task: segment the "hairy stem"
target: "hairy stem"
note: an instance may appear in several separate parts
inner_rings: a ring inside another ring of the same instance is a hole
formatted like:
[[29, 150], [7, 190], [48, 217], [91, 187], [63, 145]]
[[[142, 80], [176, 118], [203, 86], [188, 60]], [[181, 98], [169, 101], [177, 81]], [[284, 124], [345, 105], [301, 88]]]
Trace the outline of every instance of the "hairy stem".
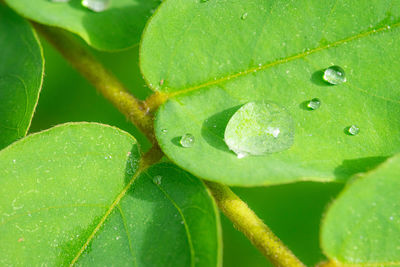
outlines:
[[229, 187], [214, 182], [204, 181], [214, 197], [219, 208], [233, 223], [236, 228], [245, 234], [245, 235], [259, 251], [276, 266], [289, 267], [305, 266], [282, 242], [262, 221], [238, 196], [231, 191]]
[[[86, 78], [91, 82], [102, 95], [112, 103], [135, 125], [148, 137], [153, 144], [152, 148], [148, 153], [144, 155], [142, 161], [144, 165], [148, 166], [159, 161], [163, 155], [154, 136], [153, 123], [153, 112], [169, 97], [160, 93], [152, 95], [145, 103], [140, 101], [131, 95], [117, 79], [99, 62], [95, 58], [87, 49], [83, 47], [75, 40], [61, 30], [46, 26], [37, 24], [32, 22], [35, 28]], [[214, 197], [217, 204], [222, 211], [233, 223], [274, 265], [279, 266], [291, 267], [304, 266], [282, 242], [272, 232], [242, 200], [237, 196], [227, 187], [216, 183], [204, 181]]]
[[153, 128], [152, 116], [145, 104], [133, 96], [128, 91], [114, 75], [108, 70], [92, 55], [88, 49], [81, 45], [73, 38], [60, 29], [42, 25], [32, 22], [37, 31], [49, 41], [64, 57], [76, 69], [107, 99], [139, 129], [149, 138], [152, 143], [155, 143]]

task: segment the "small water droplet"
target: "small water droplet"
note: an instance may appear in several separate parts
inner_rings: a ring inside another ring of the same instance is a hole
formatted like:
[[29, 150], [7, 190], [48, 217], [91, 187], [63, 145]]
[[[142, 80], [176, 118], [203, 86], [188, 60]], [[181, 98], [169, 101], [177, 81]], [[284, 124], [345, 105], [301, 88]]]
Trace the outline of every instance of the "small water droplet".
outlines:
[[241, 17], [242, 20], [245, 20], [247, 18], [248, 14], [247, 12], [245, 13], [243, 13]]
[[350, 135], [356, 135], [358, 134], [360, 130], [359, 127], [358, 127], [355, 125], [350, 125], [352, 126], [348, 127], [348, 130], [347, 130]]
[[331, 66], [324, 71], [323, 79], [327, 82], [334, 85], [339, 84], [346, 82], [345, 72], [344, 71], [341, 67], [337, 66]]
[[110, 0], [82, 0], [81, 4], [85, 7], [95, 12], [101, 12], [106, 10], [107, 9], [108, 9], [110, 2]]
[[117, 235], [116, 240], [118, 240], [122, 237], [118, 236]]
[[321, 104], [321, 102], [318, 98], [314, 98], [308, 102], [307, 107], [311, 110], [315, 110], [319, 108]]
[[395, 217], [391, 216], [390, 215], [389, 220], [393, 220], [394, 218]]
[[165, 134], [166, 133], [169, 131], [166, 129], [162, 129], [161, 132]]
[[154, 177], [153, 178], [153, 183], [154, 183], [158, 185], [160, 185], [162, 181], [162, 176], [158, 175]]
[[265, 101], [259, 101], [255, 102], [250, 102], [244, 105], [231, 117], [225, 130], [224, 139], [229, 148], [237, 154], [238, 158], [242, 158], [251, 155], [264, 155], [285, 150], [292, 146], [294, 138], [294, 126], [292, 118], [286, 110], [276, 104]]
[[183, 135], [180, 140], [180, 143], [183, 147], [188, 148], [193, 147], [195, 140], [194, 136], [192, 134], [188, 133], [184, 135]]

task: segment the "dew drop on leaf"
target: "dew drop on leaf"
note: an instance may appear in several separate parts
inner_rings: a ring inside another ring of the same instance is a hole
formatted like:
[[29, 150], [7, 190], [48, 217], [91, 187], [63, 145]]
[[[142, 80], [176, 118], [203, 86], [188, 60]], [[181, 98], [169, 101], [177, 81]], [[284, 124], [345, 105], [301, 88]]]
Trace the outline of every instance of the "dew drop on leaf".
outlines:
[[348, 133], [351, 135], [356, 135], [358, 134], [360, 130], [359, 127], [358, 127], [355, 125], [350, 125], [352, 126], [348, 127]]
[[194, 136], [192, 134], [188, 133], [184, 135], [183, 135], [180, 140], [180, 145], [181, 143], [182, 147], [188, 148], [193, 147], [195, 140]]
[[311, 100], [307, 103], [307, 107], [311, 110], [315, 110], [319, 108], [321, 104], [321, 101], [317, 98], [315, 98]]
[[82, 0], [82, 2], [81, 2], [83, 6], [91, 10], [96, 12], [100, 12], [104, 11], [109, 7], [110, 1], [111, 0]]
[[161, 129], [161, 132], [165, 134], [166, 133], [169, 131], [166, 129]]
[[236, 153], [239, 159], [251, 155], [264, 155], [285, 150], [292, 146], [294, 138], [294, 126], [293, 121], [289, 113], [282, 107], [273, 103], [265, 101], [248, 102], [243, 106], [231, 117], [225, 130], [224, 139], [230, 150]]
[[248, 14], [247, 12], [245, 13], [243, 13], [241, 17], [242, 20], [245, 20], [247, 18]]
[[153, 183], [157, 185], [160, 185], [162, 180], [162, 176], [156, 175], [158, 176], [154, 176], [153, 179]]
[[345, 72], [344, 71], [341, 67], [337, 66], [331, 66], [324, 71], [323, 79], [327, 82], [334, 85], [340, 84], [346, 82]]

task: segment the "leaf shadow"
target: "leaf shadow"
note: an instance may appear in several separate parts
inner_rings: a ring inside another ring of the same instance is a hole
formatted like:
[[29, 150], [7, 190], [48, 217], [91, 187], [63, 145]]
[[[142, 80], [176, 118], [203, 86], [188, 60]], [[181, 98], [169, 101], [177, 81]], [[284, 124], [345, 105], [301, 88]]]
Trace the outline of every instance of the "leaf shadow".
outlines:
[[349, 160], [344, 160], [341, 165], [336, 168], [335, 167], [334, 173], [335, 177], [340, 180], [345, 181], [349, 179], [354, 175], [360, 173], [364, 173], [374, 169], [375, 168], [387, 160], [390, 156], [378, 156], [376, 157], [368, 157]]
[[181, 136], [178, 136], [174, 137], [170, 140], [175, 146], [182, 147], [181, 143], [180, 145]]
[[230, 119], [236, 111], [242, 107], [242, 105], [238, 105], [222, 111], [213, 115], [205, 120], [202, 125], [201, 130], [201, 134], [204, 139], [207, 143], [215, 148], [229, 153], [233, 153], [226, 144], [224, 140], [224, 135], [226, 127]]
[[324, 73], [325, 69], [322, 69], [315, 71], [312, 75], [310, 79], [311, 82], [318, 86], [333, 86], [333, 85], [325, 81], [323, 78]]

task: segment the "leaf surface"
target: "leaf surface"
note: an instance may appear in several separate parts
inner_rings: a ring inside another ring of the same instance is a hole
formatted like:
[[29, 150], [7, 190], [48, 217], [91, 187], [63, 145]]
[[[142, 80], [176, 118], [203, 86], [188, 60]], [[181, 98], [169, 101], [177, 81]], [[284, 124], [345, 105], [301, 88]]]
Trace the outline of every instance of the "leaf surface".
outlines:
[[324, 252], [331, 260], [346, 264], [358, 264], [361, 266], [400, 266], [400, 196], [398, 192], [400, 187], [400, 156], [397, 155], [387, 161], [376, 169], [364, 175], [359, 177], [353, 182], [349, 184], [329, 208], [323, 221], [321, 232], [321, 246]]
[[22, 15], [30, 19], [43, 24], [59, 27], [79, 35], [82, 38], [90, 45], [99, 50], [118, 50], [130, 47], [138, 43], [145, 24], [147, 20], [160, 2], [159, 0], [114, 0], [110, 2], [109, 8], [104, 11], [97, 13], [88, 9], [81, 5], [81, 0], [72, 0], [69, 2], [54, 2], [47, 0], [5, 0], [6, 3]]
[[[400, 47], [398, 42], [400, 35], [400, 5], [399, 1], [375, 0], [366, 2], [341, 0], [315, 1], [289, 1], [267, 0], [234, 1], [220, 0], [166, 0], [146, 27], [141, 47], [141, 69], [148, 83], [154, 91], [166, 93], [170, 99], [160, 107], [155, 122], [156, 134], [162, 149], [172, 161], [199, 177], [232, 185], [249, 186], [284, 183], [305, 180], [324, 181], [347, 180], [352, 174], [365, 171], [379, 164], [387, 157], [399, 151], [400, 145], [400, 78]], [[292, 116], [295, 127], [294, 144], [287, 150], [263, 156], [256, 156], [239, 159], [228, 148], [223, 139], [225, 128], [231, 116], [243, 105], [255, 101], [268, 101], [284, 107]], [[322, 80], [323, 70], [332, 65], [338, 65], [346, 71], [347, 83], [332, 86]], [[196, 143], [191, 149], [182, 148], [178, 141], [186, 132], [195, 135]], [[321, 99], [321, 108], [312, 111], [305, 107], [308, 101], [314, 98]], [[348, 135], [346, 129], [354, 124], [360, 128], [360, 133], [355, 136]]]
[[219, 266], [221, 257], [219, 220], [214, 203], [204, 185], [197, 179], [171, 164], [166, 163], [155, 165], [144, 171], [140, 166], [140, 153], [135, 139], [127, 133], [112, 127], [91, 123], [74, 123], [59, 126], [38, 134], [31, 135], [0, 152], [0, 255], [0, 265], [13, 265], [24, 266], [29, 265], [66, 266], [73, 264], [84, 266], [114, 265], [119, 266], [207, 266]]
[[31, 123], [32, 117], [36, 107], [42, 83], [44, 69], [44, 61], [41, 47], [36, 35], [28, 23], [4, 5], [0, 4], [0, 99], [0, 150], [21, 137], [25, 136]]

